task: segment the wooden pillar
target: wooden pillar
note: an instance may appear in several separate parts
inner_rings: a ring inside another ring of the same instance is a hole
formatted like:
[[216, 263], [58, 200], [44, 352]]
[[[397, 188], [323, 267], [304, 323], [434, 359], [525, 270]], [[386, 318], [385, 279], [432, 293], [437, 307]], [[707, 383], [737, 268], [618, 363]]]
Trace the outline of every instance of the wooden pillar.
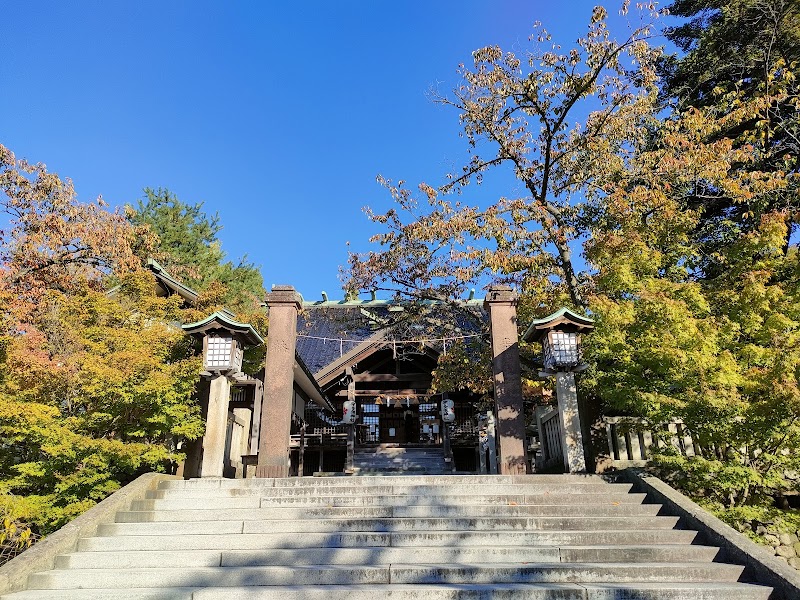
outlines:
[[302, 423], [300, 431], [300, 442], [298, 460], [298, 476], [303, 478], [304, 472], [304, 465], [305, 443], [305, 438], [306, 424]]
[[497, 432], [499, 436], [500, 466], [500, 474], [525, 474], [528, 470], [525, 423], [523, 406], [516, 309], [518, 298], [509, 286], [497, 286], [490, 289], [484, 301], [484, 306], [489, 312], [493, 361], [494, 393], [497, 417]]
[[231, 386], [229, 381], [225, 375], [221, 374], [211, 379], [209, 395], [205, 434], [203, 438], [203, 451], [201, 471], [201, 477], [222, 477], [224, 470], [228, 417], [228, 412]]
[[496, 431], [496, 422], [492, 411], [487, 411], [487, 430], [488, 450], [489, 472], [491, 474], [498, 474], [498, 465], [496, 449], [497, 448]]
[[295, 359], [297, 317], [302, 299], [292, 286], [273, 286], [272, 291], [267, 294], [266, 301], [269, 311], [269, 332], [265, 365], [264, 399], [262, 408], [258, 462], [256, 470], [256, 477], [288, 477], [290, 462], [289, 451], [294, 378], [293, 371]]
[[[345, 470], [346, 473], [353, 473], [355, 437], [355, 424], [348, 424], [347, 435], [346, 457]], [[352, 368], [348, 367], [346, 372], [349, 379], [348, 382], [347, 397], [348, 401], [355, 402], [355, 382]]]

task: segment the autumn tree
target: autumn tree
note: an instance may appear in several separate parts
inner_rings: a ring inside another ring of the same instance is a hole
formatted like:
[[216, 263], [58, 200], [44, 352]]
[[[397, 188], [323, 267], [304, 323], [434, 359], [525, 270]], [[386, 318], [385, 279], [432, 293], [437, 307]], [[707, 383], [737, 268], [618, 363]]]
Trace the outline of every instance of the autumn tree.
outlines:
[[[395, 199], [395, 207], [383, 215], [368, 211], [368, 217], [388, 230], [372, 238], [383, 250], [351, 256], [348, 274], [352, 288], [400, 291], [422, 299], [444, 299], [457, 297], [471, 286], [484, 283], [487, 279], [517, 282], [530, 294], [555, 294], [576, 307], [585, 307], [583, 285], [572, 253], [581, 234], [576, 221], [583, 193], [593, 185], [593, 170], [606, 163], [615, 163], [626, 142], [653, 111], [654, 65], [658, 52], [647, 44], [651, 25], [634, 26], [620, 42], [608, 31], [606, 10], [599, 6], [593, 11], [587, 32], [571, 50], [564, 49], [537, 23], [530, 50], [523, 58], [492, 45], [473, 52], [473, 66], [460, 68], [461, 83], [450, 96], [437, 97], [435, 101], [458, 109], [471, 156], [464, 168], [448, 175], [448, 181], [437, 188], [424, 183], [419, 186], [421, 198], [403, 184], [379, 178]], [[472, 183], [479, 184], [487, 171], [508, 168], [526, 192], [521, 197], [505, 197], [482, 209], [451, 199]], [[651, 5], [647, 19], [660, 16]]]
[[18, 158], [7, 148], [0, 144], [0, 210], [7, 216], [8, 224], [0, 233], [0, 290], [11, 295], [16, 301], [5, 306], [32, 307], [46, 290], [55, 289], [68, 292], [87, 283], [97, 288], [101, 286], [103, 278], [112, 272], [122, 274], [136, 269], [139, 264], [137, 253], [146, 253], [153, 246], [153, 237], [145, 229], [131, 226], [121, 213], [108, 211], [101, 197], [91, 203], [79, 202], [72, 183], [48, 172], [44, 164], [32, 164]]
[[682, 419], [703, 450], [700, 456], [687, 459], [668, 446], [658, 452], [668, 477], [683, 488], [720, 506], [738, 507], [793, 488], [783, 473], [800, 467], [794, 448], [800, 440], [800, 295], [797, 245], [785, 252], [786, 218], [780, 210], [761, 214], [749, 232], [741, 234], [720, 248], [716, 261], [725, 267], [715, 277], [696, 277], [696, 265], [702, 260], [703, 242], [695, 236], [704, 211], [690, 202], [700, 185], [741, 204], [784, 194], [795, 178], [790, 174], [752, 169], [759, 154], [722, 134], [761, 111], [764, 98], [737, 106], [720, 117], [717, 108], [693, 109], [662, 121], [654, 136], [621, 169], [608, 175], [608, 183], [594, 199], [591, 214], [591, 239], [586, 243], [586, 256], [596, 271], [589, 305], [598, 327], [586, 341], [593, 366], [583, 383], [586, 392], [600, 396], [607, 408], [644, 417], [656, 426], [674, 417]]
[[[78, 201], [71, 182], [16, 157], [0, 145], [0, 205], [8, 218], [8, 226], [0, 235], [0, 435], [0, 510], [19, 533], [25, 522], [45, 533], [63, 524], [145, 470], [163, 470], [182, 458], [177, 443], [182, 439], [196, 439], [202, 432], [202, 423], [193, 394], [199, 364], [184, 333], [170, 323], [181, 320], [180, 297], [156, 298], [154, 276], [141, 268], [140, 256], [152, 250], [155, 240], [148, 228], [131, 224], [123, 215], [107, 210], [102, 202], [86, 203]], [[120, 285], [110, 294], [103, 285], [110, 277]]]
[[122, 276], [122, 285], [113, 296], [86, 285], [67, 294], [50, 289], [42, 299], [41, 318], [35, 323], [24, 323], [10, 341], [0, 393], [0, 490], [18, 497], [16, 512], [45, 532], [58, 527], [144, 471], [162, 470], [183, 458], [176, 444], [182, 439], [195, 439], [203, 433], [199, 407], [193, 397], [199, 363], [191, 351], [191, 341], [172, 323], [179, 319], [180, 297], [156, 298], [153, 276], [143, 271]]
[[[534, 54], [527, 74], [521, 61], [492, 47], [475, 52], [475, 67], [464, 72], [465, 82], [447, 102], [458, 107], [474, 159], [438, 190], [423, 184], [421, 200], [403, 184], [388, 185], [397, 205], [385, 214], [368, 214], [387, 230], [373, 239], [382, 249], [350, 260], [351, 280], [361, 288], [401, 289], [417, 298], [459, 296], [467, 285], [501, 279], [516, 281], [523, 296], [520, 322], [567, 302], [590, 312], [598, 327], [586, 340], [590, 369], [581, 380], [582, 394], [608, 411], [642, 417], [656, 427], [672, 418], [681, 418], [703, 448], [702, 455], [688, 459], [666, 447], [658, 458], [672, 482], [721, 509], [739, 510], [796, 487], [785, 475], [800, 468], [795, 448], [800, 441], [800, 261], [792, 236], [798, 180], [793, 153], [784, 151], [794, 131], [787, 125], [783, 142], [776, 142], [776, 123], [791, 124], [798, 111], [779, 112], [798, 103], [791, 69], [778, 67], [765, 76], [771, 87], [711, 89], [706, 102], [669, 107], [656, 103], [655, 52], [639, 37], [624, 43], [611, 42], [599, 9], [587, 35], [573, 52]], [[510, 164], [530, 195], [517, 199], [503, 199], [486, 209], [464, 206], [447, 196], [504, 164]], [[471, 356], [461, 350], [442, 366], [442, 382], [464, 381], [471, 389], [482, 390], [481, 369], [466, 363], [462, 376], [457, 367]], [[588, 97], [595, 103], [581, 128], [571, 129], [559, 118]], [[636, 57], [638, 70], [617, 71], [603, 59], [609, 51]], [[582, 245], [587, 269], [579, 273], [571, 254]], [[478, 153], [489, 146], [496, 154]]]
[[[739, 0], [724, 2], [709, 0], [677, 0], [669, 6], [672, 15], [683, 18], [681, 23], [666, 30], [666, 36], [682, 50], [681, 54], [664, 58], [659, 68], [663, 76], [662, 92], [665, 99], [683, 110], [693, 107], [727, 110], [733, 103], [769, 98], [747, 120], [736, 122], [735, 128], [723, 133], [740, 145], [757, 149], [756, 157], [738, 168], [762, 171], [798, 173], [800, 150], [800, 84], [798, 80], [800, 61], [800, 3], [796, 0]], [[701, 266], [712, 278], [725, 268], [715, 262], [714, 257], [727, 242], [753, 230], [762, 215], [781, 210], [785, 216], [787, 225], [784, 251], [788, 251], [789, 243], [800, 222], [800, 198], [797, 187], [792, 184], [784, 194], [742, 203], [709, 189], [693, 198], [691, 203], [703, 211], [696, 235], [703, 240], [703, 253], [707, 258]]]

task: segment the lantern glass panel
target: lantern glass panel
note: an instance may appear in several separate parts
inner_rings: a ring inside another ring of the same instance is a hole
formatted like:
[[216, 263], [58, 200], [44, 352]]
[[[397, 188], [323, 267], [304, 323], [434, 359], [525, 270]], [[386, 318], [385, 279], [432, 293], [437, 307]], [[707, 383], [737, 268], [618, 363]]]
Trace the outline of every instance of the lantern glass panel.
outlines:
[[207, 343], [206, 368], [213, 369], [229, 368], [231, 365], [231, 354], [233, 342], [232, 337], [214, 336], [210, 336]]
[[546, 368], [573, 367], [578, 365], [581, 359], [578, 333], [574, 332], [552, 331], [543, 339], [544, 360]]

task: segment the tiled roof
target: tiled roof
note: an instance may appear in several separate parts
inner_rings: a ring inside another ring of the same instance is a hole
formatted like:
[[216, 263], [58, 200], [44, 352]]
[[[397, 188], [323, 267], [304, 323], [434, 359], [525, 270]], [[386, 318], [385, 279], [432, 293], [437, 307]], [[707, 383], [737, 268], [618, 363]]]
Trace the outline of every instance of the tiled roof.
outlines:
[[347, 308], [305, 307], [298, 320], [297, 352], [312, 373], [316, 373], [376, 333], [376, 328], [370, 320], [363, 315], [359, 307]]
[[[388, 324], [397, 313], [403, 310], [401, 305], [385, 301], [325, 302], [304, 303], [303, 310], [298, 319], [298, 328], [297, 351], [311, 372], [316, 374], [370, 338], [380, 334], [383, 327]], [[482, 326], [454, 310], [453, 315], [454, 331], [467, 335], [481, 333]], [[433, 325], [416, 326], [420, 334], [413, 337], [436, 338], [445, 335], [452, 335], [452, 331], [444, 334]], [[482, 300], [463, 301], [465, 306], [478, 313], [485, 324], [486, 316], [481, 307]], [[389, 332], [388, 338], [395, 337]]]

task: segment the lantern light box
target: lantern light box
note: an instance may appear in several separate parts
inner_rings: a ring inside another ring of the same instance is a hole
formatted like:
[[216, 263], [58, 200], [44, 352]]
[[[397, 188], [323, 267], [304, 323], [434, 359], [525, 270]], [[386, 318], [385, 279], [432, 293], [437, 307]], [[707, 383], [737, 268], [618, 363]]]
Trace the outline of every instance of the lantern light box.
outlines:
[[263, 340], [251, 325], [236, 322], [224, 312], [216, 312], [202, 321], [182, 326], [183, 330], [194, 337], [203, 339], [203, 360], [205, 370], [212, 373], [236, 373], [241, 372], [245, 346], [262, 344]]
[[583, 367], [581, 347], [581, 333], [587, 333], [594, 328], [593, 321], [566, 308], [562, 309], [544, 318], [534, 321], [524, 335], [523, 339], [528, 342], [541, 342], [543, 353], [544, 372], [551, 373], [579, 370]]

